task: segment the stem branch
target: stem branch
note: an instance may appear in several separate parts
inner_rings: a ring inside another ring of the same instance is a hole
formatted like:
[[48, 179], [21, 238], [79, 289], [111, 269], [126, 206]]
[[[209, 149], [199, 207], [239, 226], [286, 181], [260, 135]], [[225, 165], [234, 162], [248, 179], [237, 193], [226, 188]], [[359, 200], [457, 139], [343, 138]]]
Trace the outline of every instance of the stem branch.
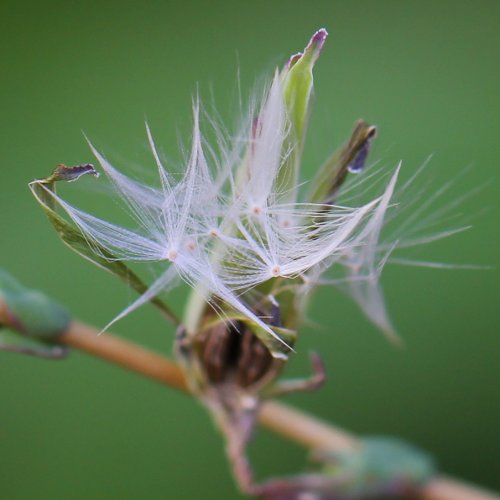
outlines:
[[95, 328], [73, 320], [66, 332], [60, 338], [62, 343], [107, 361], [184, 392], [188, 392], [186, 380], [182, 371], [178, 365], [167, 358], [152, 351], [108, 333], [100, 334]]
[[[66, 332], [60, 337], [60, 341], [65, 344], [181, 391], [189, 392], [182, 369], [175, 363], [161, 355], [108, 333], [101, 335], [95, 328], [73, 320]], [[346, 451], [355, 450], [359, 443], [356, 437], [345, 431], [304, 412], [274, 401], [268, 401], [262, 405], [259, 418], [261, 425], [284, 437], [308, 448], [317, 449], [325, 448]], [[499, 496], [455, 479], [442, 476], [431, 479], [419, 492], [419, 498], [425, 500], [500, 500]]]

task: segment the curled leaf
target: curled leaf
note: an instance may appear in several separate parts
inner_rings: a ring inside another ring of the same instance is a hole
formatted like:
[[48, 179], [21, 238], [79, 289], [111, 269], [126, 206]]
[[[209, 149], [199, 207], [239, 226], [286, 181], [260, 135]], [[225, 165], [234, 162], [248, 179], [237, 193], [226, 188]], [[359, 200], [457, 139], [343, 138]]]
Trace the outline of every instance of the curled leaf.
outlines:
[[362, 441], [362, 446], [349, 453], [323, 452], [320, 459], [324, 464], [322, 471], [309, 473], [290, 477], [270, 480], [256, 488], [256, 492], [263, 498], [270, 500], [284, 500], [294, 498], [314, 498], [320, 500], [356, 500], [364, 498], [398, 498], [410, 496], [413, 498], [419, 488], [435, 474], [434, 462], [427, 454], [408, 444], [395, 438], [373, 437]]
[[88, 174], [99, 177], [99, 173], [97, 172], [92, 164], [86, 164], [69, 167], [63, 164], [59, 164], [54, 170], [50, 176], [41, 181], [50, 184], [59, 181], [63, 181], [72, 182], [78, 179], [82, 176]]

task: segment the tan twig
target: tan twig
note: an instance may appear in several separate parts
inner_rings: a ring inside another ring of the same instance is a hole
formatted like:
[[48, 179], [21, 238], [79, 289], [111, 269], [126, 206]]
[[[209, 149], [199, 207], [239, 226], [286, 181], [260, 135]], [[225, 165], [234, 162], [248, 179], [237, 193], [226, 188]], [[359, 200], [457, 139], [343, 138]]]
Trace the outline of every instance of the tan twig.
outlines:
[[487, 491], [476, 486], [468, 484], [462, 481], [444, 476], [435, 478], [422, 488], [420, 498], [428, 500], [486, 500], [498, 500], [500, 497], [495, 493]]
[[259, 418], [261, 424], [277, 434], [311, 449], [332, 449], [340, 451], [351, 451], [356, 449], [358, 445], [356, 438], [345, 431], [334, 427], [330, 424], [287, 405], [273, 401], [268, 401], [261, 407]]
[[63, 343], [142, 375], [181, 391], [187, 392], [187, 387], [185, 377], [179, 366], [167, 358], [135, 344], [108, 333], [99, 334], [98, 330], [81, 322], [73, 321], [66, 332], [60, 339]]
[[[182, 370], [176, 363], [161, 355], [108, 333], [98, 335], [98, 330], [75, 320], [60, 339], [65, 344], [142, 375], [183, 392], [188, 392], [186, 381]], [[354, 450], [359, 444], [356, 437], [313, 416], [291, 407], [274, 401], [270, 401], [263, 404], [260, 414], [260, 422], [263, 426], [284, 437], [312, 449], [332, 449], [345, 451]], [[419, 491], [419, 498], [426, 500], [499, 500], [500, 496], [452, 478], [441, 476], [433, 479]]]

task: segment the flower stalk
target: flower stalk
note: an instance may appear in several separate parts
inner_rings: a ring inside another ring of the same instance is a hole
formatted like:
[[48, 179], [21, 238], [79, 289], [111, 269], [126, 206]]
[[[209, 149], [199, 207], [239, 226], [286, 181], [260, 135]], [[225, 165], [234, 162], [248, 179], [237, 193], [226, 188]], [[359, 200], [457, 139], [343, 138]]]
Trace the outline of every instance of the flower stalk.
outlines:
[[[72, 321], [64, 334], [58, 338], [61, 343], [110, 363], [139, 374], [183, 393], [188, 393], [188, 387], [183, 370], [175, 363], [164, 356], [108, 333], [99, 336], [99, 331], [95, 328], [78, 321]], [[356, 450], [360, 445], [358, 439], [352, 434], [293, 407], [274, 401], [267, 401], [261, 405], [258, 420], [261, 425], [283, 437], [311, 450], [324, 449], [348, 452]], [[425, 500], [496, 500], [500, 497], [494, 493], [447, 476], [435, 476], [420, 488], [415, 497]]]

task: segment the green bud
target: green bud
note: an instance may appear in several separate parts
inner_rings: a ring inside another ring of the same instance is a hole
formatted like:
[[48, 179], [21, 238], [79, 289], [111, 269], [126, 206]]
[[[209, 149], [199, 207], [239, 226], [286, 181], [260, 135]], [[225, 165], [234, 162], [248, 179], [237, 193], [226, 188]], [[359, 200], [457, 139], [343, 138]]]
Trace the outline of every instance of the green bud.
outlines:
[[291, 57], [281, 74], [284, 99], [289, 119], [291, 123], [291, 129], [288, 139], [285, 143], [285, 150], [289, 155], [285, 166], [281, 169], [278, 179], [278, 185], [283, 186], [284, 191], [290, 193], [290, 197], [296, 198], [296, 190], [298, 183], [300, 165], [303, 151], [311, 105], [311, 98], [313, 90], [313, 69], [328, 34], [325, 29], [320, 29], [313, 35], [303, 53], [296, 54]]

